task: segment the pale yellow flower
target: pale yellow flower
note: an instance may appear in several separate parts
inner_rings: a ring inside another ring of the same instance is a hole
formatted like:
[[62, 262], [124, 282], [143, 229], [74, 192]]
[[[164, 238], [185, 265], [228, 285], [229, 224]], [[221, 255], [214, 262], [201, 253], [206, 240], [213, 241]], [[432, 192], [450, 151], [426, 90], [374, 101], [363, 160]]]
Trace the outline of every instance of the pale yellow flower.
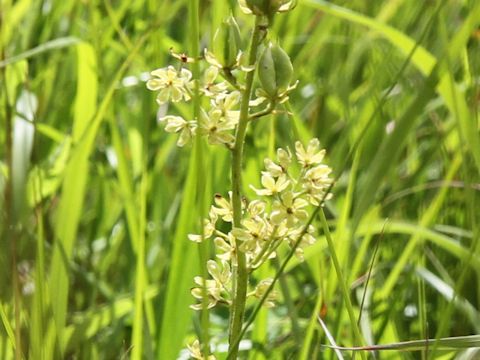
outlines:
[[308, 218], [308, 212], [304, 208], [309, 205], [307, 201], [299, 197], [295, 198], [293, 192], [289, 191], [283, 193], [281, 197], [281, 201], [275, 201], [272, 207], [272, 210], [270, 218], [274, 224], [279, 224], [286, 219], [286, 224], [289, 228], [298, 222], [305, 222]]
[[[207, 262], [207, 269], [210, 275], [214, 279], [205, 279], [199, 276], [194, 277], [194, 282], [199, 286], [191, 289], [191, 294], [198, 300], [203, 300], [205, 293], [208, 295], [207, 308], [212, 308], [220, 301], [228, 303], [230, 301], [223, 296], [227, 290], [227, 286], [231, 281], [232, 274], [230, 270], [230, 265], [226, 262], [221, 262], [220, 265], [212, 259]], [[198, 303], [190, 306], [193, 310], [198, 310], [202, 309], [202, 303]]]
[[[255, 297], [259, 299], [263, 298], [263, 297], [273, 282], [273, 279], [269, 278], [268, 278], [259, 282], [255, 289], [254, 294]], [[278, 293], [277, 291], [272, 289], [267, 296], [263, 304], [264, 307], [271, 308], [275, 306], [274, 300], [275, 301], [276, 301], [278, 297]]]
[[[302, 180], [302, 186], [307, 194], [308, 199], [311, 204], [315, 205], [319, 205], [319, 203], [325, 195], [326, 190], [328, 189], [331, 184], [333, 180], [329, 176], [332, 170], [331, 168], [324, 164], [320, 164], [308, 170], [305, 174]], [[324, 200], [328, 200], [333, 196], [329, 193]]]
[[165, 131], [172, 133], [179, 133], [179, 137], [177, 143], [177, 145], [181, 147], [190, 142], [196, 131], [197, 125], [196, 121], [188, 121], [179, 116], [168, 115], [158, 120], [162, 123], [165, 123]]
[[292, 156], [289, 148], [287, 146], [286, 150], [281, 148], [277, 149], [277, 157], [279, 165], [285, 170], [290, 166], [292, 160]]
[[290, 184], [290, 182], [285, 175], [280, 175], [276, 181], [269, 172], [264, 172], [261, 179], [261, 182], [264, 187], [263, 189], [257, 189], [252, 186], [250, 186], [256, 193], [257, 195], [262, 196], [269, 196], [278, 194], [287, 189]]
[[318, 139], [314, 137], [309, 143], [306, 150], [301, 142], [297, 141], [295, 145], [296, 151], [296, 155], [298, 160], [303, 166], [303, 167], [307, 168], [313, 165], [321, 163], [325, 155], [325, 150], [320, 150], [320, 144]]
[[213, 209], [212, 208], [209, 212], [209, 217], [205, 219], [204, 220], [204, 228], [203, 237], [199, 234], [188, 234], [188, 239], [194, 242], [201, 243], [203, 239], [207, 239], [211, 237], [215, 231], [215, 225], [218, 218], [217, 213], [213, 211]]
[[258, 217], [254, 219], [246, 219], [242, 221], [242, 228], [233, 228], [231, 233], [237, 240], [241, 241], [240, 250], [246, 252], [250, 252], [255, 250], [259, 245], [263, 241], [267, 238], [269, 234], [269, 230], [268, 225], [264, 219]]
[[[210, 51], [206, 49], [204, 51], [204, 57], [205, 59], [210, 65], [219, 69], [223, 69], [224, 67], [220, 60]], [[235, 64], [232, 64], [234, 65], [228, 68], [233, 69], [234, 69], [238, 67], [245, 71], [250, 71], [254, 69], [251, 69], [251, 70], [247, 68], [245, 69], [241, 66], [243, 58], [244, 57], [242, 51], [239, 51], [236, 57]]]
[[207, 114], [203, 111], [199, 124], [199, 133], [204, 136], [206, 136], [209, 144], [214, 145], [226, 145], [230, 147], [233, 145], [235, 138], [231, 132], [235, 127], [235, 122], [228, 121], [223, 115], [221, 110], [217, 109], [213, 109]]
[[194, 277], [194, 281], [198, 287], [191, 288], [191, 293], [193, 297], [203, 302], [196, 304], [189, 305], [191, 309], [197, 310], [201, 310], [203, 307], [203, 303], [204, 291], [208, 295], [207, 308], [209, 309], [215, 306], [221, 298], [222, 286], [217, 281], [210, 279], [211, 280], [206, 280], [199, 276]]
[[[306, 233], [302, 237], [299, 244], [295, 250], [295, 255], [300, 261], [304, 261], [304, 248], [312, 245], [316, 242], [316, 238], [314, 237], [315, 229], [314, 225], [309, 225]], [[290, 246], [294, 246], [303, 231], [303, 226], [294, 229], [289, 232], [288, 239]]]
[[231, 201], [231, 192], [229, 192], [229, 194], [230, 200], [225, 199], [224, 197], [219, 194], [215, 194], [214, 201], [217, 206], [212, 206], [211, 209], [215, 214], [219, 216], [226, 222], [232, 222], [233, 220], [233, 207]]
[[182, 99], [189, 100], [190, 98], [187, 88], [193, 73], [183, 67], [179, 72], [172, 66], [167, 66], [169, 67], [155, 70], [151, 72], [152, 79], [148, 80], [146, 85], [149, 90], [155, 91], [159, 91], [156, 101], [160, 105], [166, 103], [171, 99], [174, 102], [180, 102]]
[[236, 265], [236, 259], [234, 255], [235, 251], [233, 244], [235, 240], [232, 234], [230, 232], [226, 239], [221, 237], [217, 237], [214, 239], [214, 243], [217, 250], [215, 255], [220, 259], [224, 261], [232, 261], [232, 265]]
[[223, 117], [227, 123], [235, 125], [238, 124], [240, 111], [232, 109], [237, 106], [240, 101], [241, 95], [239, 91], [234, 91], [224, 96], [218, 96], [213, 100], [211, 102], [212, 109], [221, 111], [221, 117]]
[[210, 259], [207, 263], [207, 269], [212, 278], [220, 284], [224, 285], [228, 284], [231, 279], [232, 274], [228, 262], [221, 262], [220, 266], [216, 261]]
[[[286, 12], [292, 10], [296, 6], [297, 0], [270, 0], [271, 2], [270, 9], [275, 12]], [[246, 14], [265, 15], [270, 15], [264, 13], [264, 9], [261, 7], [266, 7], [265, 5], [261, 6], [255, 6], [254, 2], [252, 3], [247, 0], [238, 0], [238, 3], [242, 11]], [[264, 0], [267, 1], [269, 0]]]
[[260, 216], [265, 213], [266, 203], [260, 200], [253, 200], [248, 204], [247, 211], [250, 217], [253, 218]]
[[210, 66], [204, 73], [202, 88], [201, 89], [204, 94], [209, 97], [222, 97], [226, 96], [227, 84], [225, 81], [220, 82], [216, 82], [219, 72], [219, 68], [215, 66]]
[[285, 173], [285, 169], [281, 166], [270, 159], [269, 158], [265, 158], [264, 161], [265, 168], [269, 174], [273, 177], [278, 177]]
[[208, 355], [206, 358], [202, 353], [202, 348], [199, 341], [195, 340], [192, 344], [188, 345], [187, 345], [190, 355], [193, 359], [200, 360], [214, 360], [216, 359], [214, 355]]

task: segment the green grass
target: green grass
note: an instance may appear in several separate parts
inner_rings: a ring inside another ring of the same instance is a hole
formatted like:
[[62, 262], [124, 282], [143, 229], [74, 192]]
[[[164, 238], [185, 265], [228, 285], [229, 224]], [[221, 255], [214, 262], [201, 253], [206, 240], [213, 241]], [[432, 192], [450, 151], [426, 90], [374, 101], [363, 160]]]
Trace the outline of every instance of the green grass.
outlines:
[[[246, 44], [254, 19], [241, 13], [235, 1], [66, 1], [0, 0], [0, 194], [0, 359], [127, 359], [176, 359], [195, 338], [211, 339], [217, 358], [226, 358], [228, 315], [226, 308], [198, 314], [189, 308], [194, 276], [205, 274], [204, 259], [214, 257], [212, 243], [198, 245], [187, 240], [187, 233], [197, 233], [215, 192], [225, 195], [230, 188], [230, 153], [198, 141], [191, 147], [176, 148], [175, 139], [158, 125], [155, 95], [145, 88], [145, 72], [174, 63], [168, 49], [197, 56], [210, 42], [216, 27], [232, 12], [236, 15]], [[338, 180], [322, 215], [313, 220], [319, 230], [316, 244], [306, 250], [304, 264], [292, 256], [276, 286], [281, 298], [275, 309], [256, 311], [254, 301], [247, 302], [246, 318], [253, 322], [244, 335], [252, 349], [239, 353], [245, 359], [315, 359], [352, 358], [352, 351], [371, 345], [380, 359], [460, 359], [462, 355], [475, 359], [474, 347], [480, 347], [478, 336], [480, 329], [480, 136], [479, 132], [480, 56], [480, 6], [478, 1], [355, 0], [343, 1], [301, 0], [291, 13], [277, 16], [270, 34], [290, 55], [299, 84], [286, 105], [287, 112], [253, 122], [246, 135], [243, 187], [247, 198], [255, 196], [248, 185], [258, 186], [264, 159], [277, 149], [318, 136]], [[199, 110], [190, 104], [170, 105], [169, 111], [191, 119]], [[261, 271], [262, 278], [275, 277], [287, 253]], [[372, 271], [365, 290], [370, 264]]]

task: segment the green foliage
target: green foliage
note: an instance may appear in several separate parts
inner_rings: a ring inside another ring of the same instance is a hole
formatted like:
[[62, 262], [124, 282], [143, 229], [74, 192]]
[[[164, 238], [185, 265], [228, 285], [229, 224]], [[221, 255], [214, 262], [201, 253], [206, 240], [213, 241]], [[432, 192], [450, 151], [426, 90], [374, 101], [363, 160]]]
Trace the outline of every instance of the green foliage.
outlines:
[[[187, 233], [198, 233], [213, 195], [231, 190], [228, 151], [199, 142], [180, 149], [156, 122], [158, 114], [165, 115], [167, 104], [159, 108], [145, 84], [150, 70], [180, 63], [170, 55], [169, 48], [194, 58], [203, 56], [203, 48], [213, 43], [215, 31], [231, 13], [236, 17], [242, 42], [246, 43], [254, 21], [240, 11], [236, 1], [199, 1], [200, 14], [191, 13], [193, 1], [67, 1], [0, 0], [0, 284], [0, 358], [58, 359], [63, 358], [94, 359], [122, 358], [171, 359], [186, 355], [186, 344], [210, 338], [216, 357], [226, 357], [228, 314], [221, 309], [202, 316], [191, 310], [193, 277], [206, 274], [205, 259], [213, 257], [212, 245], [188, 242]], [[276, 289], [282, 296], [275, 308], [256, 311], [254, 303], [247, 302], [246, 318], [253, 324], [246, 332], [242, 358], [258, 359], [350, 357], [364, 345], [388, 344], [374, 349], [381, 358], [475, 358], [476, 352], [460, 348], [478, 346], [478, 337], [460, 337], [480, 332], [480, 224], [479, 48], [480, 4], [472, 0], [418, 1], [344, 1], [302, 0], [290, 13], [274, 15], [270, 38], [292, 58], [293, 79], [300, 82], [280, 112], [251, 122], [246, 135], [243, 189], [248, 199], [255, 195], [248, 185], [257, 187], [264, 157], [272, 157], [276, 148], [318, 137], [337, 178], [332, 199], [314, 221], [319, 231], [316, 244], [305, 250], [306, 263], [293, 258], [285, 264], [286, 252], [257, 276], [274, 277], [284, 264], [286, 268]], [[169, 112], [191, 120], [200, 105], [170, 104]], [[224, 55], [232, 63], [237, 47], [232, 45]], [[191, 37], [197, 19], [201, 42]], [[224, 38], [238, 40], [237, 29]], [[257, 73], [254, 88], [261, 87]]]

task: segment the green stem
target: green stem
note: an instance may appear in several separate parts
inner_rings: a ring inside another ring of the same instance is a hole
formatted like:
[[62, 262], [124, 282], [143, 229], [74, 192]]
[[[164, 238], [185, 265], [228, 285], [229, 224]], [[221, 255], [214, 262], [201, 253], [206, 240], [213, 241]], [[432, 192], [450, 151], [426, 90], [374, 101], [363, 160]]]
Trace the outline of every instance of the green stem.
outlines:
[[229, 68], [223, 68], [222, 71], [223, 78], [231, 85], [237, 90], [241, 91], [244, 90], [237, 82], [236, 78], [234, 76]]
[[[195, 139], [195, 148], [197, 183], [196, 193], [198, 208], [200, 233], [203, 239], [205, 234], [203, 224], [205, 200], [205, 178], [200, 175], [205, 165], [205, 163], [201, 139], [198, 135]], [[191, 55], [195, 58], [199, 55], [200, 51], [199, 47], [200, 39], [199, 12], [199, 0], [190, 0], [190, 11], [189, 15], [190, 31], [190, 47]], [[206, 358], [210, 353], [209, 321], [208, 298], [207, 288], [203, 286], [203, 292], [202, 309], [200, 317], [201, 327], [201, 334], [200, 339], [202, 346], [202, 352]], [[193, 118], [198, 121], [200, 117], [201, 102], [200, 91], [198, 82], [196, 82], [191, 94], [193, 103]], [[200, 273], [205, 280], [208, 276], [205, 265], [208, 259], [208, 244], [204, 242], [198, 246], [198, 251], [200, 262]], [[197, 60], [192, 65], [193, 79], [200, 79], [200, 67]]]
[[[302, 333], [299, 324], [297, 311], [294, 303], [291, 296], [289, 287], [287, 282], [285, 276], [280, 276], [278, 280], [280, 285], [281, 292], [282, 292], [285, 303], [286, 304], [291, 322], [292, 331], [296, 346], [300, 349], [300, 344], [302, 344]], [[281, 265], [278, 257], [275, 257], [273, 263], [276, 271], [279, 272]]]
[[[245, 89], [243, 93], [240, 109], [239, 123], [236, 130], [234, 147], [232, 151], [232, 194], [233, 216], [233, 227], [240, 227], [242, 218], [241, 200], [242, 176], [242, 164], [244, 141], [249, 118], [249, 102], [251, 95], [254, 77], [254, 71], [249, 71], [246, 76]], [[246, 264], [246, 258], [244, 253], [238, 250], [238, 244], [236, 244], [236, 257], [237, 263], [233, 268], [234, 285], [233, 286], [233, 302], [231, 311], [229, 333], [229, 342], [230, 346], [229, 351], [232, 359], [236, 359], [238, 354], [239, 341], [235, 341], [240, 333], [242, 328], [245, 309], [247, 287], [248, 283], [248, 270]], [[262, 38], [263, 32], [266, 31], [262, 23], [263, 17], [257, 16], [255, 22], [255, 26], [252, 35], [249, 52], [248, 65], [252, 66], [255, 64], [257, 56], [257, 50]]]
[[262, 258], [267, 251], [271, 248], [272, 244], [275, 240], [276, 234], [278, 228], [279, 227], [275, 226], [269, 239], [264, 244], [262, 249], [250, 264], [250, 271], [252, 271], [257, 268], [262, 264]]
[[252, 114], [249, 117], [250, 120], [258, 119], [259, 118], [268, 115], [272, 113], [275, 107], [275, 101], [271, 101], [265, 109]]
[[282, 238], [273, 239], [276, 241], [271, 242], [265, 252], [263, 252], [263, 250], [261, 256], [263, 257], [258, 259], [260, 260], [256, 260], [253, 266], [254, 266], [252, 270], [255, 270], [263, 264], [263, 262], [267, 261], [270, 257], [277, 249], [281, 244], [283, 239], [284, 238]]
[[[4, 109], [5, 121], [5, 160], [8, 171], [8, 176], [6, 180], [4, 198], [5, 209], [4, 226], [5, 234], [1, 234], [10, 244], [10, 264], [11, 268], [10, 273], [12, 284], [13, 294], [12, 292], [15, 324], [15, 359], [22, 359], [21, 324], [21, 297], [19, 280], [17, 268], [17, 235], [16, 224], [17, 220], [15, 215], [14, 196], [13, 171], [13, 139], [12, 135], [13, 127], [13, 110], [12, 101], [10, 100], [7, 85], [7, 73], [6, 68], [2, 68], [0, 75], [5, 93], [5, 105]], [[6, 59], [5, 48], [1, 38], [0, 39], [0, 63]], [[3, 28], [4, 14], [0, 12], [0, 33]], [[3, 261], [7, 262], [8, 256], [3, 259], [0, 258], [0, 265]], [[8, 271], [6, 271], [7, 275], [6, 279], [8, 279]], [[7, 248], [3, 245], [2, 248]]]

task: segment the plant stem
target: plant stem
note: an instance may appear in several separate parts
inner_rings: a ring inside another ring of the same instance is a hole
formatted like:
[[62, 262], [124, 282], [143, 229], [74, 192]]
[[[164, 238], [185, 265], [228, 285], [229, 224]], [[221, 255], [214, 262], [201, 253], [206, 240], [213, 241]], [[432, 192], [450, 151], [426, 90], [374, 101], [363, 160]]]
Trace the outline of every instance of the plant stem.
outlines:
[[[241, 201], [243, 150], [244, 142], [249, 116], [249, 102], [251, 95], [254, 76], [254, 71], [249, 71], [246, 76], [245, 89], [243, 93], [240, 109], [239, 123], [236, 130], [234, 147], [232, 151], [232, 194], [233, 216], [233, 227], [240, 227], [242, 216]], [[234, 279], [233, 290], [233, 300], [230, 318], [229, 339], [231, 358], [236, 359], [238, 354], [239, 341], [235, 341], [237, 337], [241, 332], [245, 308], [248, 279], [248, 270], [246, 264], [246, 258], [244, 253], [238, 250], [240, 244], [236, 244], [236, 257], [237, 263], [233, 268], [233, 275]], [[257, 50], [262, 38], [263, 32], [267, 30], [262, 26], [263, 18], [258, 15], [255, 20], [255, 26], [252, 35], [249, 52], [248, 65], [252, 66], [256, 63], [257, 55]]]
[[[5, 93], [5, 106], [4, 110], [5, 120], [5, 161], [8, 171], [8, 175], [6, 180], [4, 198], [5, 214], [0, 214], [4, 216], [4, 234], [0, 234], [10, 245], [10, 275], [7, 270], [6, 281], [11, 275], [14, 317], [15, 321], [15, 359], [20, 359], [23, 357], [22, 353], [21, 330], [21, 298], [19, 280], [17, 268], [17, 233], [16, 226], [17, 217], [15, 213], [14, 187], [13, 178], [13, 139], [12, 135], [13, 127], [13, 103], [9, 98], [9, 94], [7, 86], [7, 72], [5, 66], [0, 73]], [[0, 62], [4, 61], [6, 57], [4, 44], [0, 42]], [[0, 32], [3, 28], [4, 20], [4, 14], [0, 11]], [[8, 256], [0, 260], [0, 265], [7, 265]], [[1, 247], [6, 249], [6, 245]], [[4, 260], [6, 264], [1, 264]]]
[[[278, 278], [285, 303], [287, 307], [291, 323], [292, 331], [293, 335], [296, 345], [299, 349], [302, 343], [302, 334], [301, 330], [299, 326], [297, 310], [291, 296], [290, 292], [291, 292], [285, 277], [283, 275]], [[279, 272], [281, 265], [278, 257], [273, 259], [273, 263], [276, 271]]]
[[[205, 200], [205, 178], [200, 175], [205, 165], [202, 143], [202, 140], [198, 135], [195, 140], [196, 174], [197, 178], [196, 201], [198, 205], [199, 222], [200, 233], [203, 239], [205, 234], [203, 224]], [[190, 0], [189, 25], [190, 23], [190, 49], [192, 57], [196, 57], [200, 54], [199, 45], [200, 41], [199, 10], [200, 5], [198, 0]], [[208, 300], [208, 295], [206, 287], [203, 287], [203, 292], [202, 309], [200, 317], [201, 329], [201, 335], [200, 339], [202, 346], [202, 352], [206, 358], [210, 353], [209, 319]], [[198, 251], [200, 262], [200, 268], [201, 276], [205, 279], [208, 275], [205, 265], [208, 259], [208, 245], [204, 242], [199, 244]], [[193, 118], [198, 121], [200, 117], [201, 102], [200, 93], [198, 82], [196, 82], [192, 92], [193, 110]], [[192, 72], [195, 79], [200, 79], [200, 67], [197, 60], [192, 65]]]
[[276, 103], [273, 101], [271, 101], [265, 109], [252, 114], [249, 116], [249, 120], [253, 120], [268, 115], [272, 113], [275, 107]]

